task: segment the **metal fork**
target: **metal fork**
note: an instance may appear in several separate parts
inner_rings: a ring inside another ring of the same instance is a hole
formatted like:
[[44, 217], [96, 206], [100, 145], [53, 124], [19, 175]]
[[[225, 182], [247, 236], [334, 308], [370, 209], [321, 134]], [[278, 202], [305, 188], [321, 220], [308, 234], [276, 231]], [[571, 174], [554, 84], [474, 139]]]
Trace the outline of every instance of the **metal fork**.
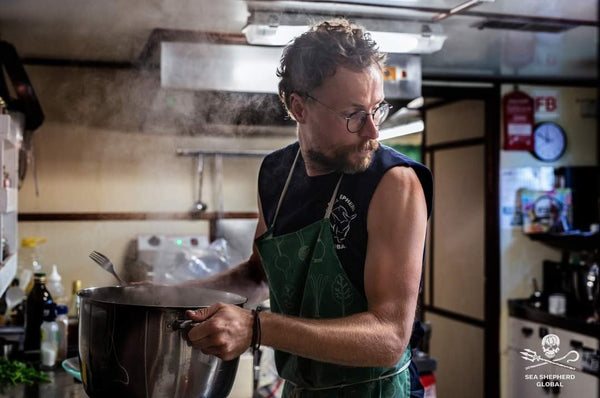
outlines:
[[120, 285], [127, 285], [117, 274], [114, 269], [114, 265], [106, 256], [101, 253], [96, 251], [92, 251], [89, 256], [92, 260], [98, 264], [105, 270], [111, 273], [118, 281]]

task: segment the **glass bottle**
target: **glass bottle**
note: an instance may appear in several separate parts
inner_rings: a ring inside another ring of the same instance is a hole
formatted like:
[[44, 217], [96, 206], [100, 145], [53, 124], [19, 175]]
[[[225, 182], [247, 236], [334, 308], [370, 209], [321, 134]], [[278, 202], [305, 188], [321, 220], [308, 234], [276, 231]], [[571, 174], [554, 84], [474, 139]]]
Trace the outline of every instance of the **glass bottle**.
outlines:
[[71, 301], [69, 307], [69, 317], [78, 318], [79, 314], [80, 299], [77, 294], [82, 288], [82, 280], [74, 280], [72, 283], [72, 292]]
[[25, 313], [25, 332], [24, 351], [35, 351], [40, 349], [41, 336], [40, 335], [40, 329], [43, 319], [45, 309], [53, 303], [52, 298], [45, 285], [46, 278], [44, 273], [36, 273], [34, 276], [34, 285], [27, 297], [25, 304], [26, 308]]

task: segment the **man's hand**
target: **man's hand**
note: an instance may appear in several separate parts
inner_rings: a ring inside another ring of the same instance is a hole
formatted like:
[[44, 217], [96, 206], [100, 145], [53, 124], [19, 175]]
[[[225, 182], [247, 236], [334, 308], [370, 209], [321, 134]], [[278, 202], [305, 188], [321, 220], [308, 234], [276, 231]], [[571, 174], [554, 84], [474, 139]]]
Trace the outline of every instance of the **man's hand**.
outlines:
[[203, 353], [216, 356], [224, 360], [231, 360], [241, 355], [250, 346], [252, 338], [253, 318], [252, 313], [237, 306], [218, 303], [210, 307], [202, 308], [194, 311], [190, 310], [186, 312], [186, 316], [193, 321], [201, 323], [191, 329], [188, 334], [188, 338], [194, 348], [200, 349]]

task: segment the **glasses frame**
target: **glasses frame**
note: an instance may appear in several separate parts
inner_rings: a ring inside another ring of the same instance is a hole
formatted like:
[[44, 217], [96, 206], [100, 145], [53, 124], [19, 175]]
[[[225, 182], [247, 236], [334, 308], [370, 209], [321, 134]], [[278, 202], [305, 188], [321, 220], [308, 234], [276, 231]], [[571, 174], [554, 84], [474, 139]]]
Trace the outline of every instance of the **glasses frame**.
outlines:
[[[349, 115], [344, 114], [335, 110], [328, 106], [309, 94], [305, 94], [306, 97], [313, 100], [327, 109], [331, 112], [342, 118], [346, 120], [346, 128], [349, 133], [354, 134], [358, 134], [366, 124], [367, 118], [369, 116], [371, 116], [372, 120], [375, 121], [375, 116], [381, 107], [385, 105], [388, 109], [388, 111], [384, 118], [375, 126], [379, 127], [386, 120], [389, 115], [389, 111], [394, 107], [385, 100], [381, 102], [374, 112], [370, 113], [362, 110], [360, 111], [354, 112]], [[354, 115], [361, 112], [365, 113], [366, 118], [363, 118], [360, 127], [356, 131], [352, 131], [349, 127], [349, 123]]]

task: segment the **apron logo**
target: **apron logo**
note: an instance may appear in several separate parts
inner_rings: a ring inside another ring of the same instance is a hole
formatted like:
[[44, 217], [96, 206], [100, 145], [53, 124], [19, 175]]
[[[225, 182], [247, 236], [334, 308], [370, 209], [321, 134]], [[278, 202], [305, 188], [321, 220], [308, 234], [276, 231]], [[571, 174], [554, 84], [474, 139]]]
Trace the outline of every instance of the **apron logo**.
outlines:
[[331, 218], [332, 220], [332, 229], [333, 235], [336, 245], [336, 249], [342, 249], [346, 248], [344, 242], [350, 230], [350, 222], [357, 217], [355, 204], [350, 199], [341, 193], [332, 212]]

